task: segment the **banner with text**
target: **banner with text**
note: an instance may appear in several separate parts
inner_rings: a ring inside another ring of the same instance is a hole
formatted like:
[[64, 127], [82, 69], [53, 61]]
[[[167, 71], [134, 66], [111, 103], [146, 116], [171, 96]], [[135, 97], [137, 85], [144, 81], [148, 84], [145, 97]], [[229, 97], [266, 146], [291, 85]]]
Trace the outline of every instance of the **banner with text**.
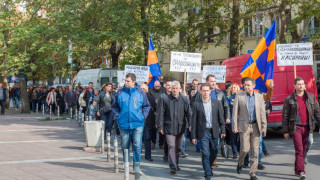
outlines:
[[216, 78], [216, 82], [219, 83], [225, 83], [226, 71], [226, 66], [212, 65], [204, 65], [203, 68], [202, 82], [206, 82], [206, 77], [210, 74], [214, 75]]
[[186, 70], [186, 72], [191, 72], [200, 73], [201, 71], [201, 62], [202, 54], [198, 53], [194, 53], [178, 52], [171, 52], [170, 71], [177, 72], [184, 72], [185, 68]]
[[196, 73], [188, 72], [187, 75], [187, 83], [192, 83], [193, 79], [197, 79], [199, 83], [203, 83], [202, 78], [202, 72], [200, 73]]
[[148, 82], [149, 80], [149, 67], [147, 66], [143, 66], [129, 65], [125, 65], [125, 75], [129, 74], [127, 73], [132, 73], [136, 75], [136, 81], [139, 82]]
[[291, 44], [277, 44], [277, 65], [280, 66], [293, 66], [293, 61], [295, 61], [297, 66], [298, 65], [313, 65], [313, 52], [312, 43], [295, 43]]
[[117, 71], [117, 75], [118, 83], [121, 85], [119, 86], [123, 86], [125, 82], [125, 71]]

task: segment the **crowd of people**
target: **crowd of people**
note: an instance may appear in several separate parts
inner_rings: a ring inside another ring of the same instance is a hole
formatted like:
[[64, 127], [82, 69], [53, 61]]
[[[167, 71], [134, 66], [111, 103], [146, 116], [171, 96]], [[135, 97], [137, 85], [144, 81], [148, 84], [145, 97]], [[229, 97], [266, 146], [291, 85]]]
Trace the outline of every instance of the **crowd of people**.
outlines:
[[[132, 144], [133, 156], [133, 170], [140, 175], [140, 166], [142, 147], [144, 142], [145, 154], [145, 160], [153, 161], [151, 149], [155, 149], [158, 139], [158, 147], [163, 150], [163, 161], [168, 163], [170, 174], [176, 174], [179, 170], [179, 158], [188, 156], [186, 149], [186, 141], [189, 139], [195, 147], [195, 151], [201, 153], [205, 179], [211, 179], [213, 175], [213, 169], [217, 164], [216, 160], [220, 143], [225, 142], [231, 146], [232, 154], [229, 155], [228, 151], [221, 146], [221, 155], [227, 158], [239, 159], [235, 172], [242, 174], [242, 168], [250, 168], [249, 174], [251, 180], [257, 180], [256, 171], [265, 169], [261, 159], [263, 155], [268, 156], [269, 154], [263, 140], [266, 135], [268, 115], [272, 110], [271, 100], [273, 92], [273, 80], [269, 84], [267, 94], [254, 90], [255, 80], [247, 77], [242, 79], [241, 84], [226, 82], [224, 91], [219, 89], [214, 75], [208, 75], [205, 83], [200, 83], [195, 79], [183, 89], [183, 83], [176, 81], [166, 81], [165, 85], [162, 81], [155, 81], [152, 89], [145, 84], [137, 85], [135, 74], [130, 73], [125, 76], [124, 86], [117, 88], [115, 84], [109, 83], [104, 84], [100, 89], [94, 89], [91, 81], [86, 89], [79, 84], [75, 88], [71, 86], [67, 87], [49, 88], [40, 85], [36, 87], [31, 86], [27, 87], [30, 107], [35, 112], [37, 107], [55, 113], [57, 107], [62, 115], [66, 111], [74, 115], [75, 108], [87, 115], [85, 120], [103, 120], [105, 124], [105, 135], [115, 127], [116, 133], [121, 139], [122, 149], [129, 149]], [[307, 153], [313, 141], [312, 134], [314, 127], [314, 120], [320, 121], [320, 111], [313, 95], [305, 91], [305, 86], [303, 78], [296, 78], [295, 83], [295, 92], [286, 98], [283, 109], [283, 126], [285, 140], [292, 136], [296, 152], [295, 173], [301, 180], [305, 178], [304, 165]], [[14, 86], [8, 91], [12, 107], [19, 108], [20, 90], [18, 86]], [[2, 94], [5, 90], [0, 82], [0, 103], [7, 98]]]

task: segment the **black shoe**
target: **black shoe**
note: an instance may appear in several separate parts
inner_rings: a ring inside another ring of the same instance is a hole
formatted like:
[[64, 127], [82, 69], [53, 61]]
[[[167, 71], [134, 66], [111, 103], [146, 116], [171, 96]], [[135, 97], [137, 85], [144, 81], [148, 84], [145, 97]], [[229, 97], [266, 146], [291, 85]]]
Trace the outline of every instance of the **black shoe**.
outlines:
[[267, 151], [263, 151], [263, 153], [265, 156], [269, 156], [269, 152]]
[[238, 174], [242, 174], [242, 167], [244, 166], [240, 166], [238, 163], [237, 168], [237, 172]]
[[258, 180], [256, 176], [253, 176], [249, 179], [252, 180]]
[[184, 151], [182, 151], [181, 156], [183, 158], [189, 157], [188, 156], [188, 154]]
[[177, 171], [180, 171], [181, 170], [179, 166], [177, 167]]
[[243, 167], [244, 168], [249, 168], [249, 165], [248, 164], [244, 164]]
[[205, 180], [211, 180], [211, 177], [205, 177]]
[[259, 170], [264, 170], [265, 168], [266, 167], [261, 164], [259, 164], [258, 167]]
[[153, 162], [153, 159], [151, 158], [149, 159], [145, 159], [148, 161]]
[[170, 171], [171, 174], [176, 174], [177, 172], [178, 171], [174, 168], [171, 168]]
[[237, 159], [238, 158], [236, 153], [234, 154], [233, 155], [233, 159]]

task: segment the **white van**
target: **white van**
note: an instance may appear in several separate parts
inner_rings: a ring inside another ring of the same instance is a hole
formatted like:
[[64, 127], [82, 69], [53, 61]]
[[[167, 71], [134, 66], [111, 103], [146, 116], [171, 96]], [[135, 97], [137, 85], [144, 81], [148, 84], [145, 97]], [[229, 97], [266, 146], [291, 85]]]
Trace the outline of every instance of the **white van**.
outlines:
[[93, 88], [100, 88], [104, 84], [108, 82], [112, 83], [116, 83], [118, 82], [117, 77], [117, 73], [118, 69], [114, 69], [110, 70], [108, 69], [104, 69], [98, 68], [100, 69], [94, 69], [80, 70], [77, 75], [75, 79], [75, 84], [78, 85], [78, 83], [81, 83], [81, 86], [86, 87], [87, 87], [89, 82], [93, 82]]

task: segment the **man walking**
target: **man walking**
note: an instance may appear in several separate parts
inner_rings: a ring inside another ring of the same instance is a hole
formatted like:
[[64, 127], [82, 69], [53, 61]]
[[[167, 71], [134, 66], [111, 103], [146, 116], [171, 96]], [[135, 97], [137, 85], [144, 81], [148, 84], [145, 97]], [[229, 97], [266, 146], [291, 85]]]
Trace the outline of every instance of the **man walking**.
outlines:
[[[213, 162], [212, 160], [216, 158], [218, 151], [218, 147], [219, 131], [221, 131], [221, 138], [225, 138], [225, 123], [223, 115], [223, 111], [219, 101], [210, 97], [211, 90], [208, 85], [202, 85], [200, 89], [202, 96], [202, 100], [198, 101], [193, 104], [192, 117], [192, 126], [191, 130], [192, 142], [193, 144], [197, 144], [197, 139], [201, 141], [202, 157], [202, 163], [206, 180], [210, 180], [213, 175], [211, 170], [211, 166]], [[214, 158], [210, 158], [211, 155]]]
[[3, 116], [4, 116], [5, 110], [5, 103], [7, 99], [7, 95], [6, 88], [3, 88], [3, 84], [1, 82], [0, 84], [0, 103], [1, 111], [0, 115]]
[[160, 100], [158, 107], [158, 113], [159, 125], [160, 133], [166, 135], [166, 139], [168, 146], [168, 150], [169, 154], [168, 158], [170, 169], [171, 174], [176, 174], [176, 171], [181, 169], [178, 167], [179, 162], [179, 157], [182, 150], [183, 136], [184, 131], [185, 133], [186, 121], [187, 118], [190, 126], [191, 113], [191, 109], [188, 101], [186, 97], [182, 97], [180, 93], [181, 87], [179, 81], [171, 81], [171, 94], [167, 96], [163, 96]]
[[122, 149], [130, 149], [130, 145], [132, 140], [133, 148], [133, 159], [134, 163], [133, 167], [136, 175], [140, 174], [140, 162], [141, 158], [142, 138], [145, 120], [147, 117], [150, 109], [150, 105], [146, 95], [141, 89], [135, 86], [136, 82], [136, 76], [132, 73], [128, 73], [125, 77], [125, 86], [116, 93], [112, 106], [115, 117], [118, 123], [118, 128], [119, 128], [122, 141]]
[[234, 133], [240, 133], [240, 144], [241, 144], [237, 170], [238, 173], [241, 174], [245, 156], [250, 150], [250, 169], [249, 174], [251, 180], [257, 180], [256, 173], [258, 164], [259, 144], [261, 135], [266, 136], [266, 130], [267, 126], [266, 122], [265, 107], [264, 100], [262, 95], [254, 92], [255, 80], [251, 78], [246, 78], [244, 81], [244, 92], [240, 92], [236, 95], [233, 107], [233, 118], [232, 129]]
[[314, 128], [314, 120], [317, 120], [320, 124], [320, 111], [319, 106], [315, 99], [314, 95], [310, 93], [306, 92], [305, 83], [301, 77], [297, 77], [294, 82], [295, 84], [295, 92], [289, 95], [285, 100], [282, 113], [282, 125], [284, 133], [284, 138], [289, 139], [291, 133], [293, 141], [295, 150], [295, 174], [299, 176], [301, 180], [306, 178], [305, 172], [304, 161], [309, 136], [310, 132], [312, 135]]
[[67, 92], [66, 93], [64, 97], [64, 101], [66, 106], [66, 110], [67, 108], [70, 113], [70, 109], [72, 111], [71, 114], [72, 114], [72, 118], [74, 117], [75, 113], [77, 99], [76, 96], [76, 92], [74, 91], [73, 90], [72, 86], [69, 86], [69, 91]]

